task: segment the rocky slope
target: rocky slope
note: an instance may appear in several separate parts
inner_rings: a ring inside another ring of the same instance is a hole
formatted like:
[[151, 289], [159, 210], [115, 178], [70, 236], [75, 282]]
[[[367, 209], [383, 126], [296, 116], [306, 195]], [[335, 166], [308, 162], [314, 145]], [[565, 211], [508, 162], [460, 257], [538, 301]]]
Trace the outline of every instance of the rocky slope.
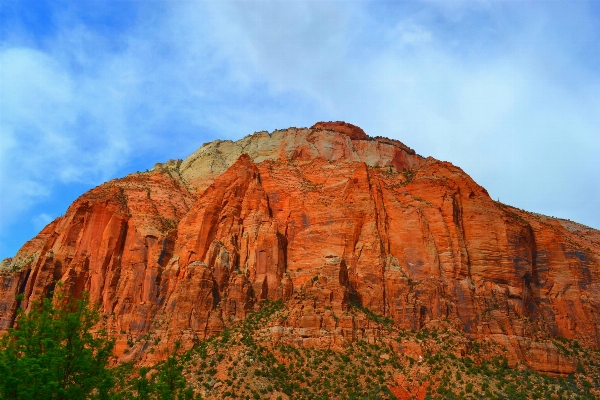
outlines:
[[187, 348], [241, 321], [265, 300], [285, 300], [289, 314], [271, 328], [272, 336], [299, 347], [338, 349], [358, 340], [372, 341], [387, 336], [381, 325], [348, 310], [353, 305], [393, 322], [395, 329], [417, 330], [447, 325], [476, 341], [491, 342], [506, 349], [510, 365], [521, 362], [538, 371], [564, 375], [575, 371], [577, 362], [565, 356], [550, 338], [575, 339], [585, 347], [600, 347], [600, 232], [572, 222], [530, 213], [496, 202], [461, 169], [449, 163], [422, 157], [397, 140], [367, 136], [360, 128], [344, 123], [319, 123], [310, 128], [255, 133], [237, 141], [216, 141], [204, 145], [184, 161], [157, 165], [153, 170], [103, 184], [78, 198], [65, 213], [24, 246], [13, 259], [3, 261], [0, 277], [0, 330], [13, 326], [17, 306], [27, 307], [53, 290], [57, 281], [74, 294], [87, 290], [106, 316], [105, 327], [116, 340], [120, 360], [158, 361], [176, 339]]
[[[561, 355], [577, 362], [577, 372], [566, 377], [542, 374], [525, 367], [511, 368], [506, 356], [510, 352], [492, 341], [480, 342], [444, 322], [431, 330], [425, 328], [415, 333], [399, 328], [390, 320], [351, 302], [348, 314], [360, 320], [367, 320], [371, 326], [385, 331], [385, 336], [369, 337], [369, 341], [357, 339], [336, 350], [305, 346], [299, 347], [282, 336], [273, 334], [276, 326], [289, 317], [294, 307], [279, 301], [265, 303], [260, 311], [250, 314], [244, 321], [205, 341], [179, 356], [189, 388], [202, 399], [386, 399], [419, 400], [436, 398], [443, 399], [597, 399], [600, 394], [600, 352], [580, 347], [577, 342], [564, 339], [549, 341], [559, 348]], [[135, 385], [125, 383], [120, 391], [135, 390]], [[163, 370], [163, 364], [154, 366], [155, 371]]]

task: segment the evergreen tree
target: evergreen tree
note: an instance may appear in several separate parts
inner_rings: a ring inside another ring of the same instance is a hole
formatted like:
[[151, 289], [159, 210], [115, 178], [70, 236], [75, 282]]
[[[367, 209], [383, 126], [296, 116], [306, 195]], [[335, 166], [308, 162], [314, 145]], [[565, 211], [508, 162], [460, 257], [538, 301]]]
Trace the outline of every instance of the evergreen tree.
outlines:
[[0, 341], [0, 398], [25, 400], [62, 399], [74, 400], [95, 398], [100, 399], [108, 398], [113, 385], [113, 381], [108, 365], [114, 342], [101, 332], [94, 336], [89, 330], [99, 321], [99, 312], [89, 307], [89, 296], [85, 293], [81, 299], [76, 299], [58, 290], [51, 301], [48, 297], [41, 302], [33, 304], [29, 313], [20, 308], [17, 315], [17, 327], [9, 330]]
[[169, 354], [166, 360], [154, 366], [156, 372], [152, 375], [149, 368], [143, 367], [138, 370], [137, 377], [133, 379], [118, 392], [114, 394], [115, 399], [162, 400], [185, 400], [200, 399], [200, 396], [195, 396], [193, 390], [186, 387], [186, 380], [183, 374], [184, 364], [184, 357], [178, 354], [180, 347], [180, 342], [176, 341], [175, 344], [174, 352]]
[[175, 344], [175, 350], [174, 354], [169, 354], [168, 358], [162, 365], [157, 375], [156, 380], [155, 387], [160, 400], [193, 399], [193, 392], [186, 389], [186, 381], [183, 375], [183, 365], [182, 360], [178, 357], [177, 353], [180, 348], [180, 343], [178, 340]]

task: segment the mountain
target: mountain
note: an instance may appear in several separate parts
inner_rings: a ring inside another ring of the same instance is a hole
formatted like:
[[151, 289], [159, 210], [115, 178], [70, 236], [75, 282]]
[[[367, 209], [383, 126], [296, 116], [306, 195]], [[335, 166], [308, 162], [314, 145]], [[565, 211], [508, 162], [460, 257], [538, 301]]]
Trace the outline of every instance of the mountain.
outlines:
[[135, 361], [148, 365], [164, 359], [172, 343], [179, 339], [186, 350], [239, 324], [265, 304], [282, 300], [286, 314], [265, 326], [271, 341], [304, 349], [341, 351], [358, 343], [384, 342], [398, 354], [409, 352], [416, 360], [426, 352], [418, 340], [402, 346], [387, 342], [390, 332], [453, 332], [470, 344], [456, 348], [458, 358], [471, 353], [473, 344], [491, 346], [489, 356], [503, 354], [510, 368], [520, 364], [538, 372], [565, 375], [576, 372], [580, 359], [563, 350], [562, 339], [591, 350], [600, 348], [600, 232], [577, 223], [525, 211], [495, 201], [463, 171], [450, 163], [423, 157], [398, 140], [368, 136], [361, 128], [342, 122], [320, 122], [311, 127], [254, 133], [235, 142], [219, 140], [205, 144], [186, 159], [157, 164], [152, 170], [107, 182], [82, 195], [59, 217], [23, 246], [15, 256], [2, 262], [0, 277], [0, 330], [14, 326], [17, 307], [31, 308], [33, 302], [51, 294], [58, 280], [75, 296], [86, 290], [105, 316], [104, 326], [117, 341], [116, 351], [121, 361]]

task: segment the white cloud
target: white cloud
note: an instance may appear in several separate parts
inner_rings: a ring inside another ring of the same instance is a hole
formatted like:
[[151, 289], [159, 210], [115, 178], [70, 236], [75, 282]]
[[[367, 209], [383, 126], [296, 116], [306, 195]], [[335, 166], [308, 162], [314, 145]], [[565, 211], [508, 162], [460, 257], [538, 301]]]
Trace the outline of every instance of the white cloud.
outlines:
[[54, 219], [52, 216], [45, 213], [42, 213], [37, 215], [32, 218], [32, 222], [34, 227], [37, 231], [40, 231]]
[[108, 175], [120, 164], [119, 156], [123, 154], [122, 142], [118, 132], [105, 129], [119, 119], [108, 110], [95, 114], [98, 109], [108, 104], [104, 101], [99, 101], [101, 85], [95, 82], [91, 85], [84, 78], [76, 76], [58, 60], [46, 53], [28, 48], [16, 47], [1, 50], [0, 55], [1, 110], [0, 131], [2, 139], [0, 150], [0, 179], [2, 183], [2, 210], [0, 225], [3, 229], [32, 204], [48, 195], [56, 183], [92, 182]]
[[56, 184], [75, 182], [98, 183], [115, 174], [135, 157], [154, 157], [147, 165], [166, 157], [183, 157], [212, 137], [237, 138], [257, 130], [310, 125], [318, 120], [343, 119], [362, 126], [369, 134], [396, 137], [421, 153], [450, 161], [462, 167], [501, 200], [536, 211], [562, 215], [600, 228], [596, 211], [600, 196], [597, 182], [600, 115], [600, 77], [583, 55], [589, 54], [597, 30], [582, 4], [513, 6], [509, 3], [459, 1], [391, 2], [260, 2], [163, 2], [158, 11], [140, 5], [139, 19], [113, 37], [103, 35], [73, 12], [55, 14], [56, 32], [36, 48], [31, 40], [15, 40], [0, 47], [0, 105], [1, 231], [25, 214], [36, 202], [51, 195]]
[[56, 121], [55, 115], [65, 113], [71, 100], [71, 83], [69, 77], [63, 73], [53, 60], [44, 54], [33, 50], [18, 48], [0, 51], [0, 91], [2, 95], [0, 99], [0, 135], [2, 142], [0, 149], [0, 183], [2, 187], [0, 225], [3, 228], [34, 202], [48, 195], [50, 189], [40, 181], [45, 172], [44, 167], [55, 152], [61, 153], [70, 147], [69, 140], [58, 133], [68, 121]]
[[[600, 149], [597, 127], [600, 123], [598, 91], [600, 76], [587, 70], [569, 44], [582, 49], [591, 29], [585, 6], [569, 6], [567, 12], [553, 5], [546, 9], [537, 5], [518, 9], [506, 3], [482, 2], [458, 2], [450, 7], [446, 2], [435, 2], [438, 8], [411, 13], [405, 8], [390, 8], [387, 27], [380, 19], [369, 20], [368, 6], [345, 5], [335, 10], [335, 2], [312, 10], [309, 19], [300, 6], [288, 12], [280, 3], [269, 3], [258, 19], [254, 13], [230, 3], [224, 9], [210, 10], [217, 16], [212, 20], [214, 36], [231, 64], [245, 70], [250, 64], [257, 77], [267, 80], [269, 89], [307, 94], [319, 104], [324, 118], [343, 119], [362, 125], [369, 133], [394, 136], [423, 154], [448, 160], [462, 167], [496, 196], [517, 206], [571, 218], [600, 228], [600, 221], [590, 204], [599, 204], [600, 195], [594, 171], [600, 170], [600, 162], [594, 154]], [[281, 21], [270, 29], [266, 29], [264, 19]]]

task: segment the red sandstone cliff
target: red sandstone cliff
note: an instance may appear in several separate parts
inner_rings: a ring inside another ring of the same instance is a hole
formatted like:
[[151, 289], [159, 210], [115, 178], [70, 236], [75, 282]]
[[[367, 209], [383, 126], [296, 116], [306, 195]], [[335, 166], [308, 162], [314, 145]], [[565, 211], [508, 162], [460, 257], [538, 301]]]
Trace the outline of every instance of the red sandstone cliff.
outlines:
[[310, 128], [255, 133], [236, 142], [216, 141], [204, 145], [184, 161], [158, 165], [152, 171], [109, 182], [81, 196], [65, 213], [24, 246], [12, 260], [5, 261], [0, 276], [0, 330], [13, 325], [19, 292], [25, 295], [24, 305], [49, 294], [58, 280], [74, 293], [89, 291], [93, 301], [101, 305], [110, 334], [116, 338], [121, 359], [160, 359], [164, 353], [147, 351], [151, 343], [163, 349], [178, 338], [188, 347], [240, 320], [264, 299], [286, 299], [291, 317], [272, 328], [273, 336], [290, 335], [298, 346], [341, 347], [345, 341], [384, 335], [375, 325], [345, 312], [351, 298], [376, 313], [391, 317], [397, 326], [416, 330], [448, 322], [475, 338], [492, 340], [510, 349], [513, 361], [522, 360], [536, 370], [558, 373], [573, 372], [574, 366], [559, 355], [555, 346], [534, 340], [541, 333], [575, 339], [588, 346], [600, 347], [600, 232], [575, 223], [522, 211], [496, 202], [462, 170], [449, 163], [421, 157], [399, 141], [367, 136], [362, 129], [346, 123], [319, 123]]

